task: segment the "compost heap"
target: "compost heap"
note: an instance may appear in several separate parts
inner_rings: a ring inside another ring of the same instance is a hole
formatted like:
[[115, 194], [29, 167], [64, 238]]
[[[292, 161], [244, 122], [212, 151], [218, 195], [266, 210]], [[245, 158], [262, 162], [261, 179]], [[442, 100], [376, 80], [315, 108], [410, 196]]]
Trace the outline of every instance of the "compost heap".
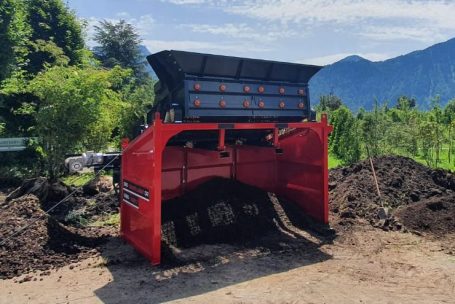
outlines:
[[[409, 158], [391, 156], [389, 157], [381, 157], [373, 160], [381, 194], [381, 199], [378, 195], [369, 161], [365, 161], [343, 168], [331, 170], [329, 183], [330, 195], [330, 209], [333, 215], [332, 223], [344, 226], [365, 220], [375, 226], [386, 229], [399, 230], [403, 229], [437, 235], [455, 233], [455, 177], [452, 173], [442, 170], [434, 170], [420, 164]], [[380, 210], [382, 205], [391, 210], [390, 214], [385, 215]]]
[[[116, 233], [116, 228], [104, 227], [86, 227], [87, 223], [92, 223], [118, 212], [119, 203], [116, 194], [108, 187], [100, 187], [100, 183], [87, 189], [69, 187], [60, 182], [51, 183], [45, 178], [41, 177], [24, 181], [21, 186], [8, 195], [5, 202], [0, 202], [0, 278], [10, 278], [38, 270], [45, 271], [41, 274], [47, 274], [49, 269], [66, 265], [83, 259], [98, 252], [98, 247], [107, 240], [109, 236]], [[53, 208], [50, 216], [43, 211]], [[73, 192], [73, 196], [68, 198], [69, 193]], [[61, 202], [65, 198], [69, 199]]]
[[265, 192], [257, 188], [232, 180], [220, 178], [215, 178], [204, 183], [183, 196], [163, 202], [162, 209], [162, 230], [164, 243], [173, 246], [183, 248], [200, 244], [229, 243], [241, 242], [267, 233], [277, 228], [276, 223], [278, 216], [270, 196]]
[[[79, 260], [89, 256], [97, 246], [101, 244], [103, 238], [95, 231], [86, 230], [82, 232], [62, 225], [44, 212], [41, 208], [39, 199], [33, 195], [25, 195], [0, 206], [0, 279], [9, 278], [33, 271], [38, 270], [44, 271], [55, 267], [59, 267]], [[23, 227], [28, 227], [23, 231], [12, 236], [13, 232]]]

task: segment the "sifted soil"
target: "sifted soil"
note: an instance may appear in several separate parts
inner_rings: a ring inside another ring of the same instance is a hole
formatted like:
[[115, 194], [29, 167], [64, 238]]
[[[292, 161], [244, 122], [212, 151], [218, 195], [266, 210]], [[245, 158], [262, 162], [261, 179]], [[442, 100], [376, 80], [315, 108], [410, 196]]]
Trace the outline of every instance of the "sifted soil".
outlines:
[[[93, 255], [95, 249], [107, 239], [101, 230], [92, 230], [88, 229], [80, 230], [64, 226], [44, 213], [36, 196], [32, 195], [26, 195], [0, 205], [0, 279], [10, 278], [34, 271], [39, 270], [43, 271], [69, 264]], [[8, 240], [12, 232], [27, 225], [31, 225], [27, 229]]]
[[[330, 195], [330, 209], [333, 214], [332, 223], [343, 226], [353, 224], [361, 220], [365, 220], [374, 226], [393, 230], [407, 229], [434, 234], [448, 234], [454, 232], [455, 219], [453, 215], [455, 211], [455, 178], [452, 173], [442, 170], [433, 170], [418, 163], [411, 159], [403, 157], [389, 157], [375, 158], [374, 164], [381, 193], [381, 199], [377, 194], [369, 161], [365, 161], [343, 168], [331, 170], [329, 183]], [[381, 204], [390, 210], [389, 214], [381, 213]]]
[[163, 239], [166, 244], [177, 247], [190, 247], [200, 244], [229, 243], [237, 243], [260, 236], [277, 229], [276, 223], [278, 215], [268, 194], [260, 189], [229, 179], [215, 178], [203, 184], [181, 197], [163, 202], [162, 209], [162, 223]]

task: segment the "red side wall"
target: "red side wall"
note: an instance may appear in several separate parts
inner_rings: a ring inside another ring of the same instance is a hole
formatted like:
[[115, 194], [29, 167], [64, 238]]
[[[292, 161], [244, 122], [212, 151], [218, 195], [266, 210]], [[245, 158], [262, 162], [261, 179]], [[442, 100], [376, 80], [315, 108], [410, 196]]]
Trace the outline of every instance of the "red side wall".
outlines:
[[[240, 181], [280, 195], [296, 203], [303, 211], [322, 223], [328, 223], [328, 199], [327, 136], [331, 129], [325, 119], [320, 123], [297, 123], [292, 125], [299, 128], [291, 133], [281, 136], [278, 143], [284, 154], [277, 154], [275, 148], [267, 147], [244, 146], [226, 147], [229, 157], [220, 158], [219, 152], [215, 151], [177, 147], [166, 147], [167, 140], [184, 130], [218, 130], [218, 124], [195, 124], [165, 125], [159, 121], [126, 148], [122, 156], [122, 180], [135, 184], [147, 190], [151, 194], [148, 200], [132, 195], [137, 198], [138, 206], [121, 201], [121, 235], [154, 264], [159, 264], [161, 247], [161, 201], [177, 197], [216, 176], [236, 179]], [[271, 124], [235, 124], [234, 129], [269, 129]], [[122, 195], [126, 192], [122, 188]]]

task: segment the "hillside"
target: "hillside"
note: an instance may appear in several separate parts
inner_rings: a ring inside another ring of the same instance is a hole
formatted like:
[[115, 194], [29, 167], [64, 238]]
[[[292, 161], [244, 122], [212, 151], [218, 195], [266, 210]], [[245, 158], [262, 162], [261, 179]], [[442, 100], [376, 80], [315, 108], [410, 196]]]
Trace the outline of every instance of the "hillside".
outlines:
[[399, 96], [404, 95], [416, 98], [420, 109], [427, 109], [433, 96], [440, 95], [442, 104], [455, 97], [455, 38], [448, 41], [434, 45], [424, 50], [417, 51], [381, 62], [373, 62], [358, 56], [350, 56], [323, 69], [310, 82], [313, 102], [317, 103], [320, 96], [332, 93], [340, 97], [353, 111], [363, 107], [371, 110], [375, 97], [380, 102], [388, 101], [393, 105]]

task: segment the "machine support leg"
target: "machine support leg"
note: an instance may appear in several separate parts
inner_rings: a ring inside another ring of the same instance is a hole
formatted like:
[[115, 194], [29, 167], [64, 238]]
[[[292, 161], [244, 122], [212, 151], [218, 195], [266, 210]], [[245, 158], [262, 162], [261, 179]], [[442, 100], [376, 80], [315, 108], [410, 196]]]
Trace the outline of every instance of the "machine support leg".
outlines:
[[279, 130], [278, 128], [274, 128], [273, 135], [273, 144], [275, 148], [279, 148], [280, 144], [279, 143]]
[[217, 146], [218, 151], [224, 151], [226, 149], [225, 142], [225, 129], [220, 129], [219, 131], [218, 148]]
[[156, 131], [153, 138], [154, 144], [155, 156], [153, 161], [151, 170], [153, 170], [152, 192], [151, 195], [152, 199], [151, 201], [152, 205], [148, 207], [152, 209], [153, 232], [151, 238], [152, 236], [152, 264], [156, 265], [160, 264], [161, 252], [161, 212], [162, 194], [161, 190], [162, 186], [162, 177], [161, 173], [162, 169], [162, 154], [164, 150], [164, 145], [162, 136], [160, 130], [162, 126], [159, 119], [155, 121], [155, 129]]
[[323, 211], [324, 223], [328, 225], [328, 216], [329, 218], [328, 211], [328, 203], [329, 199], [328, 194], [328, 141], [328, 134], [331, 130], [328, 127], [328, 123], [327, 114], [322, 114], [321, 118], [322, 128], [321, 132], [322, 146], [323, 164], [322, 163], [323, 171], [323, 192], [322, 190], [323, 196]]

